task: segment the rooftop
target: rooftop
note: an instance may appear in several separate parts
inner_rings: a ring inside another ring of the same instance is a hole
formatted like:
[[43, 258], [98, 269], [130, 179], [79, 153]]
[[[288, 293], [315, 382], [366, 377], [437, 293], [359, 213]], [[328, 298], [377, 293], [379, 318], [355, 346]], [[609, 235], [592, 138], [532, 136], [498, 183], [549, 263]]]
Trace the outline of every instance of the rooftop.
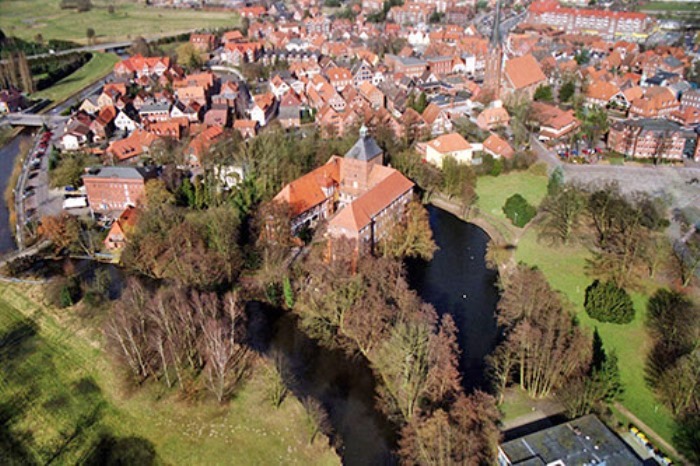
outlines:
[[505, 443], [500, 446], [501, 451], [512, 465], [543, 465], [556, 463], [561, 464], [604, 464], [608, 466], [625, 466], [642, 465], [643, 461], [632, 452], [623, 441], [609, 429], [594, 415], [588, 415], [581, 418], [522, 437]]
[[368, 162], [379, 156], [381, 156], [383, 152], [374, 139], [367, 134], [367, 130], [364, 126], [360, 131], [360, 137], [354, 145], [345, 155], [346, 158], [354, 159]]

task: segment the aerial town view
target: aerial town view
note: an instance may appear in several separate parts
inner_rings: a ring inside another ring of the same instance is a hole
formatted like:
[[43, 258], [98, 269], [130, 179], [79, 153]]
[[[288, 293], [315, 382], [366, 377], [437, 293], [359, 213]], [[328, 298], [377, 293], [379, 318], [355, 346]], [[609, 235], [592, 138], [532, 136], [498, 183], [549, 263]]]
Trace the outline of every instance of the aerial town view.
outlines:
[[700, 0], [0, 0], [0, 369], [0, 465], [523, 465], [700, 465]]

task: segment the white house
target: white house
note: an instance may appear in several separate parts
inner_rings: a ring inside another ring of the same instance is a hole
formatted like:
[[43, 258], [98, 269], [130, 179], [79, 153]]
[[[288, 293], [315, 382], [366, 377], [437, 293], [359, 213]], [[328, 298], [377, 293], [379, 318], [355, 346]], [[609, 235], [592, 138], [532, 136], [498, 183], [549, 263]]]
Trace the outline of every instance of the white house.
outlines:
[[467, 164], [472, 164], [475, 148], [458, 133], [452, 133], [439, 136], [426, 144], [426, 161], [427, 161], [441, 168], [445, 157], [450, 156], [454, 158], [458, 163]]
[[74, 128], [66, 132], [61, 139], [61, 144], [64, 150], [77, 150], [89, 141], [90, 129], [88, 126], [80, 124], [75, 126]]
[[122, 131], [126, 131], [130, 133], [139, 127], [139, 123], [138, 118], [135, 114], [130, 116], [128, 113], [123, 110], [120, 110], [114, 121], [115, 127]]
[[270, 90], [274, 95], [278, 100], [283, 96], [289, 91], [290, 87], [279, 75], [275, 75], [269, 82]]

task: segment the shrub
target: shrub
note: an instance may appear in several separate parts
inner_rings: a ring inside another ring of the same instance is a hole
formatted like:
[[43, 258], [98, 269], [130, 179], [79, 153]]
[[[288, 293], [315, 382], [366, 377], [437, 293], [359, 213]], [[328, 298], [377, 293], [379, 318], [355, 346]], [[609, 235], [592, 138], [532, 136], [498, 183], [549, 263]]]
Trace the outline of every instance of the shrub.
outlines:
[[619, 287], [612, 281], [602, 282], [595, 280], [586, 290], [584, 303], [586, 311], [591, 318], [604, 322], [608, 322], [620, 324], [629, 323], [634, 319], [635, 312], [632, 301], [628, 293], [624, 289]]
[[528, 203], [526, 199], [519, 194], [515, 194], [507, 199], [503, 207], [503, 212], [505, 213], [506, 217], [510, 219], [513, 225], [522, 228], [536, 215], [536, 208]]

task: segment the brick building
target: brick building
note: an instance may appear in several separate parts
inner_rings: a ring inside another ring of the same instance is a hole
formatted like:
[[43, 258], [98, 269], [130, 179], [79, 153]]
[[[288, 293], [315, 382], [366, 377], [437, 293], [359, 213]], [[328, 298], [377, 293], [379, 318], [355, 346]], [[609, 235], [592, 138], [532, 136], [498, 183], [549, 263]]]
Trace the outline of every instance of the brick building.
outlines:
[[698, 134], [691, 130], [683, 129], [677, 124], [666, 120], [650, 119], [639, 119], [635, 120], [619, 121], [611, 126], [608, 137], [608, 145], [609, 149], [629, 157], [637, 158], [671, 160], [681, 161], [685, 158], [693, 157], [696, 151]]
[[644, 13], [624, 11], [612, 11], [596, 9], [587, 9], [567, 8], [560, 5], [558, 0], [537, 0], [530, 5], [528, 12], [528, 22], [537, 25], [544, 25], [563, 30], [569, 33], [595, 34], [600, 36], [605, 40], [615, 40], [623, 38], [634, 40], [642, 40], [647, 37], [652, 23], [651, 19]]
[[334, 156], [324, 165], [285, 186], [274, 200], [290, 205], [292, 220], [292, 231], [296, 234], [306, 227], [315, 227], [320, 220], [328, 219], [327, 235], [331, 252], [335, 240], [346, 238], [354, 242], [357, 254], [371, 252], [378, 241], [385, 237], [403, 216], [406, 206], [413, 196], [413, 183], [396, 170], [383, 165], [383, 152], [364, 127], [360, 131], [360, 137], [354, 146], [342, 157]]
[[425, 71], [427, 67], [427, 61], [413, 57], [405, 57], [389, 54], [385, 54], [385, 62], [387, 66], [392, 67], [394, 72], [402, 74], [408, 77], [420, 77]]
[[82, 178], [86, 189], [88, 201], [92, 210], [96, 212], [109, 212], [116, 211], [121, 212], [129, 206], [137, 206], [145, 202], [145, 182], [156, 177], [155, 171], [142, 167], [112, 166], [103, 166], [90, 169]]

